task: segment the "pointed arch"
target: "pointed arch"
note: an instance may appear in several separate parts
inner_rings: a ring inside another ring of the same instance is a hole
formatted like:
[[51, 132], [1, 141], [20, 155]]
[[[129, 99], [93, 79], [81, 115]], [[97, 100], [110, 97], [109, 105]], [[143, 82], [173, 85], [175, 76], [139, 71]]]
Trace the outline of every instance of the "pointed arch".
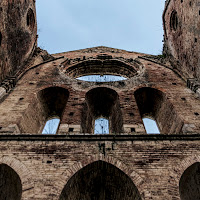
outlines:
[[56, 86], [49, 86], [51, 87], [46, 87], [38, 92], [33, 100], [29, 106], [26, 110], [20, 123], [20, 128], [22, 131], [20, 132], [27, 133], [32, 133], [37, 134], [35, 133], [41, 134], [46, 122], [50, 119], [55, 118], [62, 120], [63, 113], [69, 97], [69, 92], [67, 88]]
[[173, 191], [173, 197], [179, 199], [180, 199], [179, 185], [181, 180], [181, 178], [183, 175], [187, 170], [188, 169], [196, 163], [200, 163], [200, 156], [198, 155], [195, 155], [187, 157], [178, 163], [177, 163], [175, 167], [172, 168], [172, 170], [170, 170], [169, 180], [168, 181], [169, 187], [169, 191]]
[[162, 134], [174, 134], [181, 133], [182, 131], [183, 122], [177, 114], [174, 108], [174, 107], [167, 97], [165, 93], [160, 90], [154, 88], [148, 87], [142, 87], [135, 91], [134, 94], [139, 110], [141, 117], [141, 118], [148, 117], [154, 119], [157, 123], [159, 129]]
[[[34, 182], [32, 178], [33, 176], [32, 172], [20, 161], [15, 158], [7, 156], [2, 156], [4, 157], [0, 157], [0, 165], [6, 165], [12, 169], [19, 177], [21, 181], [22, 189], [22, 198], [23, 200], [26, 194], [26, 191], [30, 191], [30, 190], [34, 189]], [[37, 174], [36, 172], [35, 174]]]
[[9, 166], [5, 164], [0, 164], [0, 199], [19, 200], [21, 200], [22, 192], [22, 185], [21, 180], [19, 176], [15, 171], [14, 169]]
[[94, 128], [95, 120], [99, 118], [104, 118], [109, 120], [109, 123], [110, 133], [116, 133], [118, 134], [123, 132], [123, 119], [121, 111], [118, 93], [114, 90], [106, 87], [97, 87], [88, 91], [85, 96], [85, 103], [82, 110], [82, 116], [81, 125], [83, 133], [94, 133]]
[[143, 189], [147, 186], [145, 186], [145, 182], [141, 176], [134, 170], [129, 168], [129, 167], [119, 160], [113, 157], [101, 155], [93, 155], [95, 156], [90, 156], [76, 163], [66, 170], [62, 177], [64, 177], [56, 181], [58, 186], [56, 192], [59, 197], [61, 193], [66, 184], [78, 171], [82, 169], [88, 165], [97, 161], [103, 161], [114, 166], [120, 170], [125, 174], [132, 180], [134, 184], [137, 188], [139, 192], [142, 199], [143, 199], [146, 197], [150, 196], [150, 195], [149, 191]]
[[179, 182], [179, 192], [181, 200], [192, 200], [190, 199], [196, 200], [200, 199], [200, 162], [196, 162], [186, 169], [182, 175]]
[[99, 160], [92, 163], [84, 167], [71, 177], [63, 189], [59, 200], [68, 200], [85, 199], [83, 200], [90, 199], [112, 199], [119, 200], [123, 199], [132, 200], [132, 199], [141, 200], [141, 197], [137, 188], [130, 178], [122, 171], [113, 165], [104, 161]]

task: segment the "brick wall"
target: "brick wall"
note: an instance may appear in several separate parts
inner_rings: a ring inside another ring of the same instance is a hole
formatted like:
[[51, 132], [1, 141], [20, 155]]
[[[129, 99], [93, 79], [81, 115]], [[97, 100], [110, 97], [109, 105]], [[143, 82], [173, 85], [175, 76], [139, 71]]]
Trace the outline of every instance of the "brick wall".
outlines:
[[18, 173], [22, 183], [22, 199], [58, 199], [64, 187], [73, 175], [84, 167], [96, 161], [104, 161], [111, 164], [119, 169], [131, 179], [138, 190], [142, 199], [153, 199], [157, 200], [164, 199], [180, 199], [179, 192], [179, 182], [184, 171], [193, 164], [200, 161], [199, 152], [200, 154], [199, 143], [199, 138], [196, 136], [156, 136], [151, 135], [147, 136], [118, 136], [114, 137], [104, 136], [103, 137], [97, 136], [60, 136], [38, 137], [34, 136], [22, 137], [15, 136], [7, 137], [1, 137], [0, 147], [1, 155], [0, 162], [6, 164]]
[[[51, 117], [45, 109], [39, 94], [44, 88], [55, 87], [65, 89], [69, 96], [66, 96], [67, 102], [66, 106], [62, 109], [61, 121], [59, 129], [59, 134], [68, 134], [69, 128], [73, 128], [74, 132], [72, 134], [82, 133], [81, 132], [93, 134], [93, 119], [89, 120], [84, 114], [88, 113], [85, 105], [90, 106], [87, 108], [92, 108], [86, 97], [89, 91], [96, 88], [108, 88], [117, 93], [117, 103], [114, 110], [113, 127], [122, 123], [122, 129], [116, 134], [128, 133], [133, 134], [145, 134], [145, 132], [142, 120], [143, 114], [147, 115], [156, 119], [161, 132], [165, 134], [195, 133], [199, 132], [200, 116], [199, 99], [194, 92], [187, 88], [186, 83], [172, 70], [157, 63], [138, 58], [138, 54], [129, 52], [118, 53], [118, 57], [136, 60], [140, 63], [141, 68], [138, 71], [138, 75], [133, 76], [124, 81], [103, 83], [96, 83], [81, 81], [71, 78], [63, 73], [62, 62], [69, 58], [81, 57], [83, 53], [78, 51], [54, 55], [55, 57], [64, 56], [63, 58], [34, 67], [24, 75], [0, 106], [0, 111], [2, 114], [0, 117], [0, 125], [2, 128], [1, 132], [14, 133], [20, 133], [41, 134], [43, 128], [48, 117]], [[139, 106], [140, 98], [135, 99], [135, 95], [141, 88], [151, 88], [155, 93], [154, 97], [152, 92], [148, 98], [152, 97], [154, 100], [157, 94], [162, 94], [163, 98], [158, 98], [158, 101], [152, 101], [149, 105], [155, 111], [154, 114], [151, 112], [141, 113], [141, 106]], [[50, 97], [45, 100], [46, 104], [52, 101]], [[131, 128], [136, 130], [131, 133]], [[108, 54], [110, 52], [106, 49]], [[83, 124], [84, 119], [86, 120]]]
[[172, 55], [171, 61], [173, 64], [173, 66], [179, 70], [185, 78], [192, 78], [194, 77], [199, 79], [200, 75], [199, 44], [200, 40], [199, 35], [199, 17], [200, 11], [199, 13], [200, 7], [198, 0], [189, 1], [181, 0], [180, 1], [170, 0], [166, 5], [163, 16], [164, 32], [165, 33], [164, 37], [165, 41], [164, 48], [164, 54], [168, 55]]
[[36, 36], [37, 32], [36, 18], [35, 1], [31, 0], [23, 1], [25, 0], [14, 0], [16, 1], [1, 0], [0, 5], [0, 19], [1, 17], [0, 26], [0, 33], [1, 37], [0, 48], [0, 83], [6, 78], [10, 76], [15, 76], [17, 72], [24, 69], [25, 61], [27, 65], [34, 51], [37, 44]]

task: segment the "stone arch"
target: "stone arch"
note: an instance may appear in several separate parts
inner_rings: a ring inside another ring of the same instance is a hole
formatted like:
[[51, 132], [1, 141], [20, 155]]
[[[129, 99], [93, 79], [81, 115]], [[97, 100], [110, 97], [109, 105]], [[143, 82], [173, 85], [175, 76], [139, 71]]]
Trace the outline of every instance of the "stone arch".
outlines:
[[46, 117], [53, 116], [55, 115], [59, 117], [62, 117], [62, 114], [69, 96], [69, 91], [61, 87], [57, 87], [57, 86], [55, 87], [49, 87], [39, 91], [38, 94], [38, 98], [44, 111], [44, 115], [46, 115]]
[[135, 91], [134, 94], [139, 110], [141, 117], [141, 118], [148, 117], [154, 119], [157, 123], [161, 133], [164, 134], [174, 134], [181, 133], [182, 131], [183, 122], [177, 114], [172, 103], [169, 100], [166, 94], [162, 90], [151, 87], [141, 87]]
[[5, 164], [0, 164], [0, 199], [2, 200], [6, 199], [13, 200], [21, 200], [22, 192], [22, 185], [21, 180], [19, 176], [15, 171], [14, 169], [9, 166]]
[[177, 11], [175, 10], [173, 10], [170, 17], [170, 26], [171, 30], [176, 31], [178, 27], [178, 22], [179, 24], [178, 19]]
[[21, 181], [22, 187], [22, 199], [25, 199], [26, 190], [27, 191], [34, 189], [34, 182], [32, 178], [32, 174], [33, 175], [23, 163], [15, 158], [14, 158], [7, 156], [2, 156], [4, 157], [0, 157], [0, 165], [3, 164], [7, 165], [8, 166], [16, 172], [16, 173], [19, 177]]
[[101, 117], [109, 120], [110, 128], [110, 133], [116, 133], [118, 134], [123, 132], [123, 118], [121, 112], [120, 106], [119, 97], [118, 93], [114, 90], [106, 87], [97, 87], [88, 91], [85, 96], [85, 102], [83, 106], [82, 113], [81, 125], [83, 134], [84, 133], [93, 133], [94, 131], [94, 121], [99, 118]]
[[72, 177], [80, 170], [88, 165], [97, 161], [103, 161], [114, 166], [120, 170], [128, 176], [133, 182], [137, 188], [140, 194], [142, 199], [145, 199], [145, 197], [150, 197], [150, 195], [149, 191], [145, 190], [144, 191], [145, 186], [145, 182], [143, 179], [135, 170], [131, 169], [125, 164], [121, 161], [115, 158], [110, 156], [98, 155], [94, 155], [92, 156], [88, 156], [87, 158], [75, 163], [63, 173], [62, 174], [63, 177], [56, 181], [57, 183], [57, 187], [56, 192], [58, 197], [59, 197], [63, 189], [66, 184], [70, 179]]
[[61, 121], [69, 96], [69, 90], [63, 87], [55, 86], [52, 86], [43, 88], [39, 91], [38, 91], [32, 102], [27, 109], [21, 121], [20, 125], [20, 129], [25, 133], [35, 133], [33, 134], [39, 133], [39, 135], [42, 131], [46, 122], [47, 121], [52, 118], [56, 117], [60, 119]]
[[193, 199], [194, 200], [198, 200], [200, 197], [200, 162], [196, 162], [186, 169], [182, 175], [180, 180], [179, 183], [179, 192], [181, 200], [189, 200]]
[[[184, 159], [179, 163], [177, 163], [175, 167], [172, 168], [172, 170], [170, 170], [169, 181], [168, 179], [169, 186], [169, 190], [168, 190], [171, 196], [173, 195], [174, 200], [175, 199], [180, 200], [179, 186], [179, 182], [180, 182], [182, 176], [186, 170], [194, 164], [196, 163], [200, 163], [200, 156], [198, 155], [193, 155], [195, 156], [191, 156]], [[174, 192], [171, 194], [172, 190]]]

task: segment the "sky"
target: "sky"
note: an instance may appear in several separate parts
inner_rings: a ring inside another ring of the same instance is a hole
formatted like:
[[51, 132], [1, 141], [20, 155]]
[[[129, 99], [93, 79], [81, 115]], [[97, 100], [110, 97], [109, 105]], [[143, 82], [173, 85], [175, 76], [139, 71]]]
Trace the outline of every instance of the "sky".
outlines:
[[122, 49], [132, 51], [157, 55], [158, 54], [162, 54], [163, 38], [162, 17], [162, 13], [164, 9], [164, 0], [108, 0], [58, 0], [37, 0], [36, 3], [37, 14], [38, 32], [39, 37], [38, 44], [41, 48], [45, 49], [50, 53], [56, 53], [69, 51], [99, 46], [104, 46]]

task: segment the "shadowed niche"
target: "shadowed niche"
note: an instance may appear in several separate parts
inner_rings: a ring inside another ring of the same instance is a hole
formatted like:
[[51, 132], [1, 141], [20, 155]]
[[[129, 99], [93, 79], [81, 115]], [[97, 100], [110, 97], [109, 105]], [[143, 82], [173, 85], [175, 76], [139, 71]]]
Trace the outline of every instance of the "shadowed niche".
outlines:
[[19, 200], [21, 199], [22, 191], [22, 186], [20, 178], [18, 175], [12, 168], [5, 164], [0, 164], [0, 200]]
[[140, 112], [141, 118], [143, 118], [147, 117], [152, 119], [155, 120], [161, 133], [164, 134], [168, 134], [172, 133], [174, 134], [181, 133], [183, 124], [182, 120], [180, 119], [175, 110], [173, 106], [165, 94], [161, 91], [153, 88], [148, 87], [144, 87], [135, 91], [134, 95]]
[[68, 90], [61, 87], [48, 87], [38, 92], [37, 98], [33, 99], [32, 103], [28, 108], [25, 113], [23, 117], [20, 125], [22, 128], [22, 132], [27, 133], [42, 133], [42, 131], [44, 127], [47, 120], [55, 118], [62, 120], [62, 116], [69, 97], [69, 93]]
[[35, 18], [33, 10], [30, 8], [29, 9], [27, 15], [27, 25], [30, 29], [32, 32], [35, 26]]
[[86, 101], [83, 107], [82, 114], [82, 124], [81, 122], [82, 127], [82, 131], [85, 133], [92, 133], [94, 129], [94, 123], [96, 119], [101, 118], [101, 117], [109, 120], [110, 124], [110, 133], [122, 133], [123, 122], [122, 115], [120, 107], [119, 98], [117, 92], [111, 89], [103, 87], [99, 87], [91, 90], [86, 94]]
[[200, 198], [200, 163], [198, 162], [199, 163], [195, 163], [186, 169], [181, 177], [179, 184], [179, 189], [181, 200], [199, 200]]
[[51, 88], [47, 88], [39, 92], [39, 98], [42, 105], [43, 110], [46, 116], [46, 117], [57, 116], [60, 118], [61, 118], [63, 111], [67, 102], [69, 96], [69, 92], [65, 89], [60, 87], [49, 87]]
[[97, 161], [88, 165], [77, 172], [68, 182], [65, 186], [59, 199], [60, 200], [116, 200], [141, 200], [141, 197], [137, 188], [129, 177], [123, 172], [119, 169], [113, 165], [103, 161]]

